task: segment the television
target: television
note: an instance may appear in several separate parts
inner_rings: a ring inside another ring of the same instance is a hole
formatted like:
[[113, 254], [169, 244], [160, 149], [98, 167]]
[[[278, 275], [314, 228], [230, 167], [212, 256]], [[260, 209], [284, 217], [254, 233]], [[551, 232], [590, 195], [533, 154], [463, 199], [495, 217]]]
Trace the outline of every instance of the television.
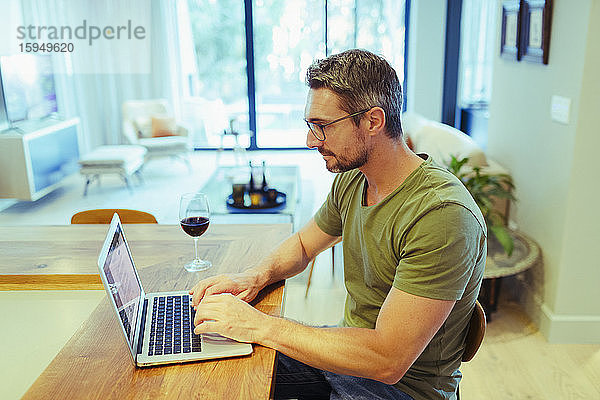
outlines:
[[38, 120], [57, 112], [57, 103], [52, 63], [50, 55], [19, 54], [19, 55], [0, 56], [0, 72], [3, 91], [6, 117], [10, 126], [19, 121]]

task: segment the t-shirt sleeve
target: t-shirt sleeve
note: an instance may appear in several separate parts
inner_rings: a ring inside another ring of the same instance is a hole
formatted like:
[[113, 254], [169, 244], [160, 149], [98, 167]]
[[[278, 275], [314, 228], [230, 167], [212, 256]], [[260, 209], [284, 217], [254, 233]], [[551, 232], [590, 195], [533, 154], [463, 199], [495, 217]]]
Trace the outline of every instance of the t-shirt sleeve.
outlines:
[[477, 220], [469, 210], [458, 204], [448, 203], [429, 211], [417, 221], [407, 233], [400, 246], [400, 260], [396, 270], [393, 286], [400, 290], [419, 296], [442, 300], [457, 300], [461, 299], [482, 250], [483, 231]]
[[332, 187], [325, 201], [315, 215], [314, 219], [319, 228], [326, 233], [333, 236], [342, 236], [342, 222], [340, 210], [336, 197], [336, 193], [339, 193], [340, 179], [339, 179], [341, 175], [337, 175], [333, 182]]

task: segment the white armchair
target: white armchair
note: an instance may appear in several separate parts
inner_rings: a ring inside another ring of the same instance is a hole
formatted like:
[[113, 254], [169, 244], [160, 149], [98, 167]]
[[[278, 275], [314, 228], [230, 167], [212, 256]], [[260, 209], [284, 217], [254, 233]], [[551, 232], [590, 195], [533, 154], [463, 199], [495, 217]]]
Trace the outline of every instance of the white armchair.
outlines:
[[437, 162], [441, 165], [447, 165], [453, 155], [459, 159], [467, 157], [469, 160], [466, 165], [470, 167], [480, 167], [482, 172], [489, 174], [511, 174], [508, 170], [486, 155], [482, 148], [479, 147], [473, 139], [461, 131], [451, 126], [436, 121], [430, 120], [414, 112], [404, 112], [402, 119], [402, 124], [405, 135], [405, 139], [410, 140], [410, 145], [415, 152], [428, 154]]
[[[482, 173], [492, 175], [506, 174], [510, 176], [510, 171], [486, 155], [484, 151], [466, 134], [451, 126], [428, 119], [416, 113], [406, 111], [402, 118], [402, 122], [405, 138], [413, 150], [418, 153], [426, 153], [441, 165], [447, 165], [453, 155], [459, 159], [468, 158], [467, 167], [479, 167]], [[509, 216], [510, 200], [501, 199], [496, 202], [495, 208], [504, 216], [507, 223]]]
[[144, 146], [147, 150], [146, 159], [157, 157], [174, 157], [184, 161], [191, 172], [191, 166], [188, 157], [191, 147], [189, 142], [187, 129], [175, 123], [173, 116], [169, 113], [167, 100], [162, 99], [152, 100], [133, 100], [124, 102], [122, 109], [123, 117], [122, 130], [127, 143]]

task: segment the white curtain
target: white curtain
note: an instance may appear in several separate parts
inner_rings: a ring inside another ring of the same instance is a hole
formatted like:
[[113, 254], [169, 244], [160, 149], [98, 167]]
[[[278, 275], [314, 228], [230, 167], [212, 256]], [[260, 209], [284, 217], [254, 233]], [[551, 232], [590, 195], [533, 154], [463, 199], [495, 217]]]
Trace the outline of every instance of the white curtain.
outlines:
[[491, 83], [494, 53], [498, 47], [495, 42], [496, 35], [497, 0], [463, 0], [461, 23], [461, 71], [460, 80], [461, 84], [460, 107], [467, 107], [480, 105], [484, 106], [488, 104], [491, 97]]
[[[70, 26], [74, 28], [86, 20], [88, 25], [93, 24], [101, 27], [129, 20], [142, 24], [149, 40], [149, 55], [134, 48], [128, 53], [115, 42], [98, 40], [91, 55], [75, 51], [71, 55], [54, 55], [59, 112], [66, 117], [78, 116], [81, 120], [82, 148], [84, 152], [103, 144], [118, 144], [124, 142], [121, 131], [121, 109], [124, 101], [139, 99], [166, 98], [172, 106], [172, 110], [177, 117], [182, 89], [181, 57], [178, 36], [177, 1], [143, 0], [107, 0], [103, 1], [57, 0], [22, 0], [23, 25]], [[136, 46], [133, 41], [121, 44]]]

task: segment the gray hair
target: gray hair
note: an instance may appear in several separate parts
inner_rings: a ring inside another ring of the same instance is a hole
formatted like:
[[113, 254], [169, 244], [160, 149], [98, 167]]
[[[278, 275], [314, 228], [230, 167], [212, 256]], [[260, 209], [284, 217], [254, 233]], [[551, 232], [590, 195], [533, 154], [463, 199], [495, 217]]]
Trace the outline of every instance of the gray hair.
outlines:
[[[382, 108], [385, 113], [387, 135], [392, 138], [400, 139], [402, 135], [401, 115], [402, 111], [402, 88], [395, 71], [385, 59], [368, 51], [360, 49], [351, 49], [314, 62], [308, 69], [306, 79], [307, 85], [312, 89], [326, 88], [336, 93], [339, 99], [339, 107], [350, 114], [365, 109], [377, 106]], [[362, 115], [353, 117], [354, 123], [358, 126]]]

